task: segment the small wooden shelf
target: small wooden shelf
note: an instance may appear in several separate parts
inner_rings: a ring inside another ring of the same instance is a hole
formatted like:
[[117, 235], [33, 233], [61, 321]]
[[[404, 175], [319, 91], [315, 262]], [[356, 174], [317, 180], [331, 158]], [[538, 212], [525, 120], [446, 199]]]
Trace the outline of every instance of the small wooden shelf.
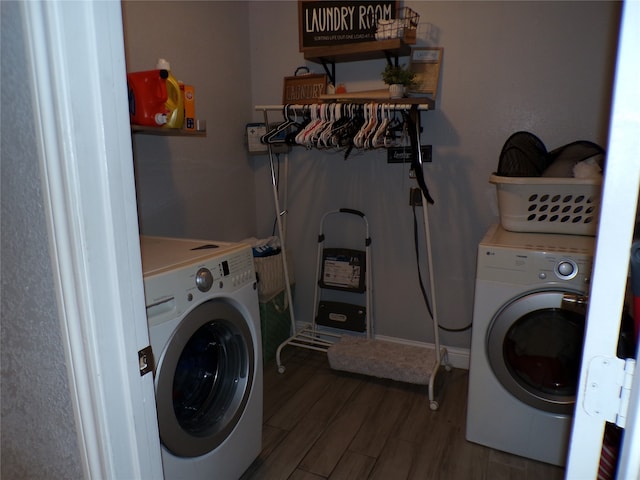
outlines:
[[346, 62], [386, 58], [388, 63], [392, 64], [392, 59], [398, 67], [398, 58], [401, 56], [409, 56], [411, 53], [411, 45], [400, 38], [393, 39], [380, 40], [347, 44], [318, 47], [309, 47], [304, 49], [304, 59], [310, 61], [322, 64], [328, 76], [331, 83], [336, 84], [335, 64], [341, 62]]
[[131, 129], [132, 133], [146, 134], [150, 135], [165, 136], [177, 136], [206, 137], [206, 131], [189, 130], [183, 129], [172, 128], [156, 127], [135, 125], [131, 125]]
[[373, 90], [357, 92], [351, 92], [340, 94], [324, 94], [319, 96], [319, 101], [324, 102], [329, 102], [331, 101], [348, 103], [381, 103], [393, 105], [424, 105], [429, 110], [435, 109], [435, 100], [429, 97], [422, 96], [395, 98], [390, 98], [388, 89], [381, 89], [379, 90]]
[[309, 47], [304, 50], [304, 59], [318, 63], [333, 62], [334, 63], [404, 56], [410, 55], [411, 47], [401, 39], [397, 38], [396, 39], [378, 40], [374, 41], [322, 47]]

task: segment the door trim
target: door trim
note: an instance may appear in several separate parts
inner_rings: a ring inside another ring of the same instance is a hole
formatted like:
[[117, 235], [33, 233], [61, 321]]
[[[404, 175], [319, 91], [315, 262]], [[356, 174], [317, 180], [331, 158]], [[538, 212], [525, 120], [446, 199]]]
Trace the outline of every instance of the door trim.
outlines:
[[30, 74], [26, 80], [33, 104], [35, 128], [51, 257], [63, 347], [65, 353], [81, 461], [86, 478], [163, 478], [152, 375], [140, 376], [137, 351], [149, 345], [144, 300], [128, 107], [121, 9], [120, 2], [87, 1], [83, 2], [20, 2], [27, 47], [26, 55]]
[[[640, 177], [640, 146], [638, 134], [640, 130], [640, 90], [638, 84], [640, 77], [640, 61], [638, 55], [640, 48], [640, 1], [625, 1], [623, 5], [607, 156], [605, 172], [593, 279], [591, 288], [579, 391], [577, 400], [566, 474], [567, 479], [597, 478], [605, 424], [603, 419], [590, 415], [584, 407], [584, 397], [587, 390], [587, 366], [598, 356], [615, 356], [628, 271], [631, 245], [636, 218]], [[640, 457], [637, 453], [640, 447], [640, 375], [635, 373], [619, 464], [617, 478], [621, 480], [637, 479], [637, 474], [640, 469]]]

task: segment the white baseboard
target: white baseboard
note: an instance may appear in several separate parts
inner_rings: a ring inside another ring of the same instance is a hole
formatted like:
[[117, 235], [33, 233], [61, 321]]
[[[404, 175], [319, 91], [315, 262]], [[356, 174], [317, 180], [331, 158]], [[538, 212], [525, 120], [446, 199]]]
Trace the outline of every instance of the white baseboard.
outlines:
[[[441, 348], [446, 348], [449, 364], [454, 368], [458, 368], [468, 370], [469, 368], [470, 349], [457, 347], [452, 347], [440, 344]], [[427, 347], [434, 348], [434, 344], [430, 343], [413, 341], [399, 338], [380, 335], [375, 335], [375, 338], [379, 340], [422, 347]], [[295, 322], [299, 332], [303, 328], [309, 326], [309, 322]], [[328, 332], [346, 334], [344, 330], [338, 330], [330, 328], [320, 327]], [[363, 334], [356, 332], [348, 332], [348, 334], [358, 336]]]

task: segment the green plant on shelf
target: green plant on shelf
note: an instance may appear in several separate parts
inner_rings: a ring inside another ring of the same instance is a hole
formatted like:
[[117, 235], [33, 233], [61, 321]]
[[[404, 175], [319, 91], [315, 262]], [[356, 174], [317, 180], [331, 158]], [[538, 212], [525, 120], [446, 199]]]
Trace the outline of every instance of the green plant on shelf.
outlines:
[[387, 64], [384, 71], [381, 73], [382, 79], [386, 85], [391, 85], [398, 84], [407, 87], [414, 86], [416, 74], [403, 66], [396, 66], [391, 64]]

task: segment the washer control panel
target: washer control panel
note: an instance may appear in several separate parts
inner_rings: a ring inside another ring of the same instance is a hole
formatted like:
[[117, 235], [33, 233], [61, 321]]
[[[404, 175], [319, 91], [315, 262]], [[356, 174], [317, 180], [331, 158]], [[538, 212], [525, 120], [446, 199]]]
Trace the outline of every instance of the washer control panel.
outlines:
[[233, 290], [248, 283], [255, 281], [255, 274], [252, 254], [250, 250], [241, 250], [218, 258], [214, 258], [198, 266], [193, 277], [193, 285], [201, 292], [208, 292], [212, 289], [216, 291], [224, 291]]
[[565, 251], [561, 253], [547, 252], [523, 251], [506, 248], [487, 246], [479, 247], [477, 279], [508, 283], [529, 285], [541, 282], [549, 283], [556, 282], [569, 283], [580, 288], [589, 283], [592, 265], [592, 257], [583, 255], [568, 256]]
[[232, 293], [241, 288], [250, 285], [255, 289], [257, 302], [257, 288], [255, 271], [251, 247], [247, 245], [239, 245], [228, 247], [214, 255], [196, 260], [192, 263], [172, 269], [158, 269], [158, 273], [145, 275], [145, 295], [148, 321], [152, 324], [157, 324], [172, 318], [176, 318], [194, 306], [213, 297]]
[[477, 279], [518, 285], [559, 284], [582, 290], [589, 283], [591, 274], [596, 239], [587, 236], [509, 232], [497, 224], [491, 226], [479, 244], [477, 264]]

